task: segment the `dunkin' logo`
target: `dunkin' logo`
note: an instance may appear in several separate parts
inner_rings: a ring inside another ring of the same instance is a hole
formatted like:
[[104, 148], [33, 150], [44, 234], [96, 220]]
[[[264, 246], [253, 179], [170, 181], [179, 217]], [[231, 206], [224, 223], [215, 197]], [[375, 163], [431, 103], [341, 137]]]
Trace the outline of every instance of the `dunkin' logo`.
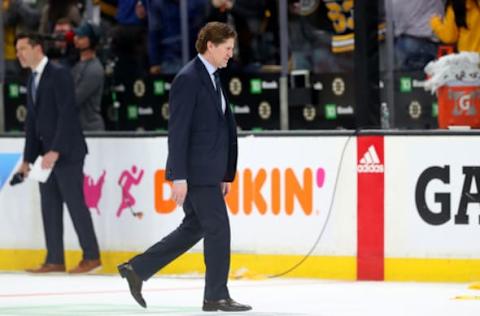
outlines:
[[357, 166], [357, 169], [358, 173], [383, 173], [384, 171], [384, 166], [382, 162], [380, 160], [374, 145], [370, 145], [367, 150], [362, 156]]
[[[291, 168], [282, 169], [276, 168], [269, 170], [262, 168], [255, 170], [247, 168], [237, 173], [235, 180], [232, 184], [231, 190], [226, 199], [227, 206], [231, 215], [250, 215], [255, 213], [262, 215], [292, 215], [297, 212], [306, 216], [311, 216], [314, 212], [314, 198], [315, 190], [324, 186], [326, 174], [323, 168], [314, 169], [306, 168], [302, 171], [297, 173]], [[156, 172], [155, 177], [155, 208], [158, 213], [165, 214], [173, 212], [176, 207], [175, 203], [170, 199], [171, 187], [171, 182], [165, 180], [165, 170], [161, 169]]]

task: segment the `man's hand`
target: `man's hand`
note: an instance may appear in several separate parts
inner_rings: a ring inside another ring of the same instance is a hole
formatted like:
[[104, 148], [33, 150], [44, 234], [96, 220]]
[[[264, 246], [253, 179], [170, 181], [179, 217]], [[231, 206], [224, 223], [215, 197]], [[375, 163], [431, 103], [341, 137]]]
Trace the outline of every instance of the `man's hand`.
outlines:
[[187, 183], [185, 182], [174, 182], [172, 188], [172, 198], [179, 207], [181, 207], [184, 203], [187, 192]]
[[24, 177], [28, 176], [28, 174], [30, 170], [29, 163], [26, 161], [22, 162], [22, 163], [17, 171], [17, 173], [19, 173], [23, 174]]
[[224, 196], [226, 196], [230, 191], [231, 187], [231, 183], [226, 182], [222, 182], [221, 185], [221, 189]]
[[52, 169], [54, 166], [59, 157], [59, 153], [55, 151], [49, 151], [44, 155], [42, 160], [41, 167], [43, 169]]

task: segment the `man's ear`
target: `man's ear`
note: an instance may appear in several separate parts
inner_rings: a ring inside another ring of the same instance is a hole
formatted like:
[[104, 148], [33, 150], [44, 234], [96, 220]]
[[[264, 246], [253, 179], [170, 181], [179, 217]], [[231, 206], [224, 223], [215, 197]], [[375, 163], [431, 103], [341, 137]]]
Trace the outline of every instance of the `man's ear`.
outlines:
[[207, 50], [213, 49], [215, 45], [210, 41], [207, 41]]

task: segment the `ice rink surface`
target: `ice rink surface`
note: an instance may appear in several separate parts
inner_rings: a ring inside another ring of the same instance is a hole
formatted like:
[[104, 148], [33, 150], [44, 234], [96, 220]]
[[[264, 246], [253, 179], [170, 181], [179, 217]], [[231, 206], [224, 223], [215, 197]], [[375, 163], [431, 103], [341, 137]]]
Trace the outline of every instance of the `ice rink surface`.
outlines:
[[[263, 316], [286, 315], [347, 316], [390, 316], [395, 315], [416, 316], [480, 316], [480, 291], [469, 289], [469, 283], [415, 283], [331, 281], [308, 279], [285, 279], [235, 280], [229, 282], [231, 296], [239, 302], [253, 305], [253, 310], [245, 314]], [[89, 315], [208, 315], [231, 314], [238, 315], [242, 313], [201, 312], [204, 278], [186, 277], [175, 278], [169, 277], [155, 277], [144, 284], [143, 293], [148, 305], [147, 309], [140, 308], [130, 295], [126, 281], [117, 276], [90, 275], [82, 276], [70, 276], [66, 274], [46, 275], [39, 276], [21, 273], [1, 273], [0, 278], [0, 315], [17, 316], [44, 316], [59, 315], [76, 316]]]

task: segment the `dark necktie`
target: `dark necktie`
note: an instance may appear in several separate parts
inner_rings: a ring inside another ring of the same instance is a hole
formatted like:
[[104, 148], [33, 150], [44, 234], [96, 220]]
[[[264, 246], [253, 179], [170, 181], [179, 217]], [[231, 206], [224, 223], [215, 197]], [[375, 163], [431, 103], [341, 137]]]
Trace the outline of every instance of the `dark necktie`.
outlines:
[[36, 78], [38, 74], [37, 72], [33, 72], [32, 74], [31, 89], [32, 99], [34, 102], [35, 104], [36, 98], [37, 86], [36, 82]]
[[215, 86], [216, 90], [217, 98], [222, 109], [222, 112], [224, 112], [224, 110], [222, 100], [222, 92], [220, 79], [220, 75], [218, 70], [213, 73], [214, 75]]

